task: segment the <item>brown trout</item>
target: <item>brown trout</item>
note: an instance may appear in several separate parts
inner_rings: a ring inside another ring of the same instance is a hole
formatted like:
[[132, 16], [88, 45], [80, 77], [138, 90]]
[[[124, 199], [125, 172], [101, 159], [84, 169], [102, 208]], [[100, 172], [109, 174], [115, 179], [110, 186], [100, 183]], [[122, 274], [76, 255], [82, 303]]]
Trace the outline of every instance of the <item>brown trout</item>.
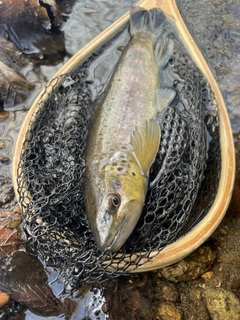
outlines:
[[120, 249], [134, 229], [141, 214], [147, 192], [149, 171], [155, 159], [160, 144], [160, 127], [156, 120], [157, 114], [172, 102], [175, 96], [175, 90], [168, 88], [158, 88], [161, 81], [161, 70], [166, 66], [173, 51], [173, 41], [164, 39], [158, 39], [163, 22], [165, 18], [161, 10], [157, 9], [147, 11], [139, 7], [132, 7], [130, 14], [130, 31], [131, 39], [123, 52], [110, 81], [108, 88], [95, 113], [89, 128], [85, 154], [86, 169], [84, 179], [84, 196], [89, 224], [98, 246], [101, 251], [110, 251], [114, 252]]

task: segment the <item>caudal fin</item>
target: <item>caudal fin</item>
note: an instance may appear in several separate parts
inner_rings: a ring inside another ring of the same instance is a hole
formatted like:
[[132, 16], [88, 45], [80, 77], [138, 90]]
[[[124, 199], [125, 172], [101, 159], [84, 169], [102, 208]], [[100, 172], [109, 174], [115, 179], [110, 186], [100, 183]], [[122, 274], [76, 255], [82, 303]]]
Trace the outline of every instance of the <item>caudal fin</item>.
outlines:
[[136, 33], [140, 32], [144, 32], [149, 34], [157, 41], [158, 38], [161, 33], [162, 23], [164, 22], [165, 18], [165, 17], [163, 13], [160, 9], [155, 8], [148, 11], [143, 8], [136, 6], [131, 8], [130, 13], [130, 33], [133, 37]]

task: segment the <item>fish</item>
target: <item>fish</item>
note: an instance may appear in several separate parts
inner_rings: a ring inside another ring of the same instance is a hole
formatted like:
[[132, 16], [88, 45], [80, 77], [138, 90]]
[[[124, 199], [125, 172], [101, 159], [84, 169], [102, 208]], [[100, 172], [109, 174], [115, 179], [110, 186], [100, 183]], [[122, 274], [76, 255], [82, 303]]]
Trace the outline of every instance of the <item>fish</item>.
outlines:
[[161, 129], [157, 119], [158, 114], [174, 100], [176, 93], [174, 89], [161, 86], [162, 71], [166, 66], [173, 52], [174, 42], [170, 39], [160, 38], [162, 25], [165, 19], [163, 12], [159, 9], [146, 10], [137, 6], [131, 8], [129, 30], [131, 35], [129, 42], [123, 50], [107, 88], [95, 111], [88, 129], [85, 154], [84, 189], [84, 198], [88, 222], [99, 250], [103, 252], [115, 252], [120, 250], [134, 229], [142, 212], [147, 192], [150, 168], [154, 162], [160, 145]]

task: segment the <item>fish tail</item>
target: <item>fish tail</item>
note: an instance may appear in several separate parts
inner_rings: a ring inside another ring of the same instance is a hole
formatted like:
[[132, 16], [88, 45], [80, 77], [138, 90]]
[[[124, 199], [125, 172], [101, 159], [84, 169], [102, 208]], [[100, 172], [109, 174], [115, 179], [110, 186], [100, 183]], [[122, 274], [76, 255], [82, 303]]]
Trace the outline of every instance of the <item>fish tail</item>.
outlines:
[[154, 42], [156, 43], [158, 39], [160, 34], [161, 34], [162, 24], [165, 20], [165, 17], [163, 13], [160, 9], [152, 9], [148, 11], [143, 8], [136, 6], [132, 7], [131, 6], [130, 15], [130, 32], [131, 36], [133, 36], [137, 33], [142, 32], [148, 33], [150, 35], [154, 38]]
[[156, 62], [159, 68], [160, 69], [165, 68], [169, 60], [173, 53], [174, 47], [174, 41], [165, 37], [164, 32], [165, 28], [163, 28], [163, 23], [165, 20], [165, 16], [163, 12], [158, 8], [152, 9], [148, 11], [140, 7], [136, 6], [131, 8], [130, 13], [130, 31], [131, 37], [140, 32], [143, 32], [149, 34], [149, 36], [153, 37], [154, 43], [154, 51]]

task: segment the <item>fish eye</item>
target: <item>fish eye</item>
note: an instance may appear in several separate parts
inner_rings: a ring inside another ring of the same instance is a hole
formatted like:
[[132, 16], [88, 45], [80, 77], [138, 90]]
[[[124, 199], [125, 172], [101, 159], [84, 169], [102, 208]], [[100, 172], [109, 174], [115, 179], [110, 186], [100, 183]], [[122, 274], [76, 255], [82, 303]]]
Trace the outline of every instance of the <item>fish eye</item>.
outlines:
[[118, 197], [114, 196], [112, 199], [112, 202], [115, 207], [118, 207], [120, 203], [120, 199]]
[[121, 202], [120, 197], [117, 195], [111, 195], [109, 198], [109, 202], [110, 208], [114, 209], [119, 207]]

